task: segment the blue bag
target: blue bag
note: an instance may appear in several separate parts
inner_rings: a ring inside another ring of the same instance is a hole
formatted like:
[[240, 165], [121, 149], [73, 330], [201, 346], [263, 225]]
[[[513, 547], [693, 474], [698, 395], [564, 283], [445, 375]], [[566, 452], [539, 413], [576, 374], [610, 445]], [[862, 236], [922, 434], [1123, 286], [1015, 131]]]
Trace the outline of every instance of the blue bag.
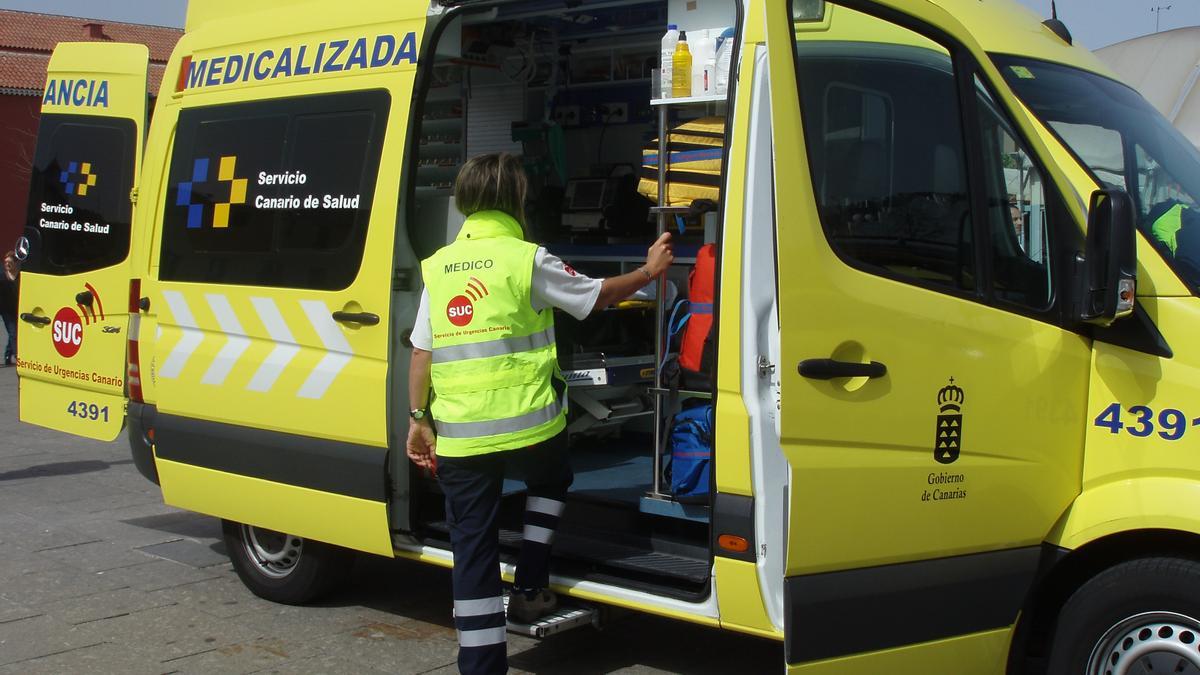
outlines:
[[682, 410], [675, 416], [669, 438], [671, 457], [671, 489], [675, 497], [708, 496], [710, 489], [710, 473], [712, 450], [713, 408], [710, 403]]

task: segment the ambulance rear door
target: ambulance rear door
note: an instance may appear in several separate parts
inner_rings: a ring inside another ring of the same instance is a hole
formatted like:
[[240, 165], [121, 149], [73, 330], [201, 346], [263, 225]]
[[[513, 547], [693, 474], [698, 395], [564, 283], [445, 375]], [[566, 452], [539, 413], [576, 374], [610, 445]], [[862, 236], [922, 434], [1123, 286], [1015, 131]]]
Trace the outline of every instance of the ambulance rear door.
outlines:
[[50, 60], [31, 178], [26, 228], [14, 248], [21, 263], [18, 341], [18, 372], [20, 379], [20, 420], [95, 439], [114, 440], [124, 424], [127, 323], [130, 280], [129, 255], [133, 204], [130, 198], [139, 174], [147, 101], [148, 48], [140, 44], [61, 43]]
[[199, 20], [179, 48], [183, 61], [170, 157], [166, 160], [157, 254], [145, 293], [158, 328], [149, 372], [156, 390], [156, 463], [166, 503], [228, 520], [381, 555], [392, 555], [388, 516], [388, 382], [393, 290], [398, 193], [423, 15], [411, 18], [381, 5], [377, 12], [330, 26], [328, 16], [290, 17], [293, 34], [259, 41], [241, 52], [225, 42], [235, 39]]

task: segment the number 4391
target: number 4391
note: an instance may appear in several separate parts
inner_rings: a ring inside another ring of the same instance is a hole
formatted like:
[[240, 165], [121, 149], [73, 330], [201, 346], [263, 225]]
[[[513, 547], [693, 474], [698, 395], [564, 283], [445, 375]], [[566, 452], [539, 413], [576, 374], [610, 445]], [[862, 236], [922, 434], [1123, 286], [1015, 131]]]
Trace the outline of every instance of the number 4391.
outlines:
[[1095, 418], [1094, 425], [1099, 427], [1106, 428], [1113, 434], [1117, 434], [1123, 429], [1130, 435], [1140, 438], [1148, 437], [1157, 432], [1160, 437], [1169, 441], [1176, 441], [1183, 437], [1189, 426], [1194, 426], [1200, 423], [1200, 419], [1190, 421], [1182, 411], [1169, 408], [1161, 410], [1156, 416], [1151, 408], [1139, 405], [1128, 408], [1127, 412], [1135, 417], [1132, 423], [1126, 425], [1121, 418], [1123, 407], [1118, 403], [1112, 403]]
[[101, 407], [94, 403], [90, 404], [83, 401], [72, 401], [68, 406], [66, 412], [70, 415], [84, 420], [97, 421], [102, 420], [106, 422], [109, 420], [109, 407], [105, 406]]

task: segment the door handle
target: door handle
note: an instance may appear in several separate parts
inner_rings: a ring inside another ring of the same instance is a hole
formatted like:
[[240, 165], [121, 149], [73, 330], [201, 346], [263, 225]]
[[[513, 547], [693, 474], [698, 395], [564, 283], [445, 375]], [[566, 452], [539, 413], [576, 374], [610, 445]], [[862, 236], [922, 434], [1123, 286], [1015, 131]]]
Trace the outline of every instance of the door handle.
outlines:
[[29, 313], [24, 313], [19, 317], [24, 321], [33, 325], [44, 326], [49, 325], [53, 320], [49, 317], [36, 315]]
[[369, 326], [374, 326], [379, 324], [380, 318], [377, 314], [365, 312], [351, 312], [337, 311], [332, 314], [332, 318], [339, 323], [354, 323]]
[[148, 312], [150, 308], [150, 297], [141, 297], [138, 302], [138, 306], [139, 310], [144, 312]]
[[89, 291], [85, 290], [77, 294], [75, 297], [77, 304], [91, 307], [94, 301], [94, 295]]
[[872, 361], [868, 363], [848, 362], [829, 359], [806, 359], [800, 363], [798, 369], [801, 376], [809, 379], [826, 380], [838, 378], [850, 378], [857, 377], [880, 378], [887, 374], [887, 367], [880, 362]]

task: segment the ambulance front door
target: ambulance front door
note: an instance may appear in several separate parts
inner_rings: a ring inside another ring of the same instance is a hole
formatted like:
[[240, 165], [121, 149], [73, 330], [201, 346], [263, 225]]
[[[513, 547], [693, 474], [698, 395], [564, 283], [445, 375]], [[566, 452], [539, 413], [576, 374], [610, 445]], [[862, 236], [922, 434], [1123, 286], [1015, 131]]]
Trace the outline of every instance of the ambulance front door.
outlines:
[[137, 184], [146, 116], [148, 51], [143, 44], [62, 43], [54, 50], [49, 67], [31, 179], [26, 228], [12, 249], [21, 266], [18, 311], [18, 372], [20, 379], [20, 420], [99, 440], [114, 440], [123, 428], [125, 409], [126, 348], [131, 280], [129, 262], [132, 211], [131, 192]]
[[930, 3], [914, 17], [874, 16], [840, 4], [775, 2], [768, 20], [775, 154], [781, 336], [781, 442], [792, 471], [785, 595], [788, 662], [798, 670], [835, 658], [863, 664], [837, 672], [929, 672], [936, 657], [964, 672], [1001, 672], [1011, 630], [1038, 567], [1043, 539], [1079, 489], [1089, 358], [1089, 341], [1064, 327], [1068, 257], [1079, 239], [1079, 226], [1013, 122], [964, 44], [970, 38], [950, 16]]

